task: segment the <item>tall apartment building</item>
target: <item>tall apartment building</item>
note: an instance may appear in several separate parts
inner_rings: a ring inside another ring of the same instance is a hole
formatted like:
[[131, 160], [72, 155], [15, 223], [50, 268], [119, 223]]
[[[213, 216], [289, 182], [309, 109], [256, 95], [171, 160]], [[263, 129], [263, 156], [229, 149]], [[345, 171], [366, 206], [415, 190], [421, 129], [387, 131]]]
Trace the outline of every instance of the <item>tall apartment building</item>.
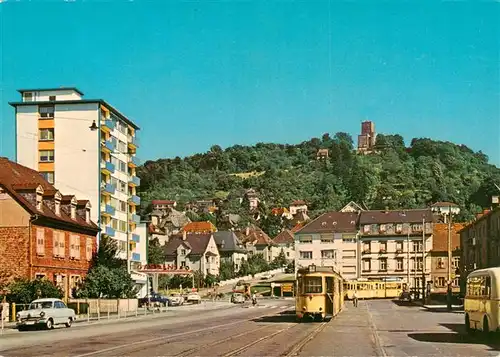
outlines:
[[16, 124], [16, 158], [18, 163], [40, 172], [45, 179], [63, 192], [73, 192], [80, 198], [88, 199], [93, 207], [91, 220], [100, 224], [101, 233], [116, 239], [120, 250], [120, 258], [129, 260], [132, 271], [146, 261], [145, 250], [146, 238], [139, 233], [140, 218], [136, 213], [140, 200], [136, 192], [141, 180], [136, 176], [136, 167], [140, 164], [136, 154], [138, 147], [137, 133], [139, 127], [115, 108], [102, 99], [83, 99], [83, 93], [76, 88], [64, 87], [44, 89], [28, 89], [18, 90], [22, 96], [21, 101], [8, 103], [15, 108]]

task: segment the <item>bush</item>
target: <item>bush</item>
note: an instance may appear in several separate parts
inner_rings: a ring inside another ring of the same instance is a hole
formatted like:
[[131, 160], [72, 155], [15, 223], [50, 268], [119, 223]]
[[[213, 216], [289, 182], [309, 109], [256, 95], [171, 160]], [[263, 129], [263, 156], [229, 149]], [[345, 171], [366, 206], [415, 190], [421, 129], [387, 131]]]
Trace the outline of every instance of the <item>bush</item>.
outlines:
[[63, 291], [47, 279], [38, 279], [30, 281], [27, 279], [17, 279], [8, 286], [10, 293], [6, 295], [9, 302], [20, 304], [28, 304], [38, 298], [62, 298], [63, 294]]

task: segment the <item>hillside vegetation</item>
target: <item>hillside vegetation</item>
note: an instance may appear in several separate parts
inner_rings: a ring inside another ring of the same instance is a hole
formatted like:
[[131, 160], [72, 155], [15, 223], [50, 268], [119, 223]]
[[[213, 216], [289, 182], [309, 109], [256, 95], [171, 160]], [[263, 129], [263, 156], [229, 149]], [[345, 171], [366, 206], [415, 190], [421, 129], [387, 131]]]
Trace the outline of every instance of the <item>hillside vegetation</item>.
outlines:
[[[345, 133], [337, 133], [332, 137], [328, 134], [295, 145], [258, 143], [254, 146], [236, 145], [223, 150], [217, 144], [206, 153], [183, 158], [165, 159], [145, 162], [138, 172], [141, 179], [142, 213], [147, 213], [149, 202], [153, 199], [175, 199], [181, 204], [189, 201], [216, 198], [228, 199], [230, 210], [245, 214], [245, 210], [234, 203], [249, 188], [254, 188], [265, 203], [260, 209], [264, 215], [273, 207], [287, 207], [293, 200], [302, 199], [309, 204], [312, 217], [328, 210], [336, 210], [352, 200], [364, 204], [371, 209], [420, 208], [438, 201], [450, 201], [459, 204], [462, 209], [462, 219], [467, 219], [484, 207], [490, 206], [491, 195], [499, 194], [493, 183], [500, 183], [500, 169], [488, 163], [488, 157], [480, 152], [475, 152], [466, 146], [424, 138], [412, 140], [410, 147], [405, 147], [403, 138], [399, 135], [377, 135], [376, 153], [365, 155], [355, 154], [352, 137]], [[325, 160], [316, 161], [316, 153], [319, 148], [328, 148], [331, 156]]]

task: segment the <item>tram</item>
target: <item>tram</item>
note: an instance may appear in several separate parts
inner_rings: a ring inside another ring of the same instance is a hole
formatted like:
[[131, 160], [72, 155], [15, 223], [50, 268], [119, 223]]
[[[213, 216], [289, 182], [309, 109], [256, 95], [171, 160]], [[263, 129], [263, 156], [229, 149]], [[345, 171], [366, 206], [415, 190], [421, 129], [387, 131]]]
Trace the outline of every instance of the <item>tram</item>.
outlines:
[[374, 299], [395, 298], [399, 298], [404, 289], [406, 284], [400, 281], [368, 280], [351, 280], [344, 282], [344, 286], [345, 298], [350, 300], [353, 299], [354, 292], [357, 292], [358, 299]]
[[316, 321], [329, 321], [341, 311], [344, 303], [343, 284], [342, 276], [331, 267], [318, 267], [313, 264], [306, 268], [299, 269], [297, 273], [296, 304], [296, 317], [299, 322], [305, 319], [312, 319]]

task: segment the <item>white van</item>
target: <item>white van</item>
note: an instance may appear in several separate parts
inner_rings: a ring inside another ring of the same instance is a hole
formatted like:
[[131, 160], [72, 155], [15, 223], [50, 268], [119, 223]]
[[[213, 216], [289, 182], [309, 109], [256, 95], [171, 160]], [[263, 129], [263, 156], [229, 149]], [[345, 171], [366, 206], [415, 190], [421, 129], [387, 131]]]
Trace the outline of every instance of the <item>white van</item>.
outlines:
[[465, 326], [467, 331], [480, 330], [486, 333], [493, 331], [500, 331], [500, 267], [490, 268], [477, 270], [469, 274], [467, 278], [467, 284], [464, 304], [465, 316]]

